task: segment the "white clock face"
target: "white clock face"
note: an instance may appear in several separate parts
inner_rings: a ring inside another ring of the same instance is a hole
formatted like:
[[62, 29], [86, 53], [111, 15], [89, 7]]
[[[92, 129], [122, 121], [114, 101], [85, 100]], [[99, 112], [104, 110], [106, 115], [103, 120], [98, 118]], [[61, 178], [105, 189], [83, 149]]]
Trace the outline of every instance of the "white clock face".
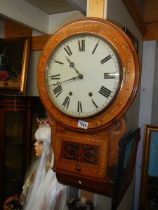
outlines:
[[80, 118], [89, 117], [95, 115], [100, 112], [107, 107], [113, 100], [117, 93], [120, 86], [121, 70], [118, 58], [115, 51], [109, 43], [104, 41], [102, 38], [92, 34], [85, 34], [81, 33], [83, 34], [74, 35], [68, 38], [61, 43], [52, 53], [47, 64], [45, 74], [45, 82], [48, 94], [50, 98], [53, 103], [59, 110], [67, 115], [74, 117]]

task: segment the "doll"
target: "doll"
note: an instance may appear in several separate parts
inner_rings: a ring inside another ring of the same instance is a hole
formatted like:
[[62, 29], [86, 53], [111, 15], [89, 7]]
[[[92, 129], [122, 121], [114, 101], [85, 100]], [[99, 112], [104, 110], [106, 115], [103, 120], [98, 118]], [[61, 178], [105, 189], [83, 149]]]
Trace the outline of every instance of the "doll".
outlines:
[[44, 120], [38, 120], [39, 128], [36, 130], [35, 135], [36, 142], [34, 143], [35, 152], [37, 159], [33, 164], [28, 172], [23, 186], [21, 195], [18, 202], [15, 207], [15, 200], [9, 203], [10, 207], [4, 210], [24, 209], [22, 210], [67, 210], [66, 199], [67, 190], [65, 186], [61, 184], [57, 181], [55, 172], [53, 172], [52, 168], [54, 160], [54, 155], [51, 146], [51, 128], [47, 120], [43, 119]]

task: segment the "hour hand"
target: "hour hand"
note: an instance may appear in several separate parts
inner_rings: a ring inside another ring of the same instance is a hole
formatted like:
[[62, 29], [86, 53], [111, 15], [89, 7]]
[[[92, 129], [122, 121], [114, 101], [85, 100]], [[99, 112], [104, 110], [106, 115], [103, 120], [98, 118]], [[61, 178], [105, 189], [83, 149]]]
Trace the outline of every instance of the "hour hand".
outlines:
[[67, 56], [66, 58], [69, 63], [71, 68], [73, 68], [78, 75], [80, 75], [80, 74], [76, 68], [75, 69], [75, 65], [74, 62], [70, 61], [70, 60]]
[[70, 60], [67, 56], [66, 58], [69, 63], [71, 68], [72, 67], [73, 68], [74, 67], [74, 63], [70, 61]]

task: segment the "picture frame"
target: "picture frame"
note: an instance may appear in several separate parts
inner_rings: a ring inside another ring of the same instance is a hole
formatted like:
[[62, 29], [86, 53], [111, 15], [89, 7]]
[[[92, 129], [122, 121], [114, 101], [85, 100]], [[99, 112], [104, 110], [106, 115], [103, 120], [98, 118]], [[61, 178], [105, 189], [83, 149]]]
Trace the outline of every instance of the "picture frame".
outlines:
[[21, 37], [20, 38], [4, 39], [0, 39], [0, 93], [3, 94], [13, 93], [16, 94], [25, 94], [26, 81], [27, 77], [28, 64], [30, 45], [30, 38]]
[[158, 209], [158, 169], [157, 165], [158, 159], [158, 125], [151, 125], [147, 124], [146, 126], [145, 124], [144, 143], [143, 152], [141, 180], [140, 196], [139, 209], [142, 210], [154, 210]]
[[118, 207], [125, 194], [128, 189], [129, 185], [132, 183], [134, 172], [135, 167], [136, 159], [138, 144], [140, 140], [140, 129], [139, 127], [132, 131], [131, 131], [127, 133], [121, 139], [119, 143], [119, 154], [118, 165], [117, 165], [114, 191], [112, 199], [112, 210], [117, 210]]

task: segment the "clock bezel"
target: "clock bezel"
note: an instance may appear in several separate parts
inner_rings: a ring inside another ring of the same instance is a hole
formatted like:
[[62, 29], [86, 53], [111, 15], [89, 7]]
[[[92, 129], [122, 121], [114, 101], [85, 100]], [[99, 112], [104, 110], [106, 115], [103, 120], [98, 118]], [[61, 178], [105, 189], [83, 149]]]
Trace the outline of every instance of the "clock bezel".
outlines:
[[[42, 102], [47, 110], [49, 115], [59, 123], [66, 127], [71, 129], [85, 132], [90, 131], [101, 129], [111, 124], [115, 120], [119, 119], [128, 109], [133, 101], [137, 91], [139, 83], [140, 73], [139, 63], [137, 54], [135, 49], [131, 41], [125, 33], [118, 27], [114, 24], [101, 18], [84, 18], [72, 22], [64, 26], [60, 29], [53, 35], [49, 39], [44, 48], [39, 61], [37, 79], [39, 94]], [[48, 95], [46, 86], [45, 81], [45, 71], [47, 63], [52, 52], [61, 42], [69, 37], [79, 33], [90, 33], [102, 37], [103, 40], [107, 40], [108, 43], [110, 43], [117, 53], [122, 67], [122, 77], [121, 86], [117, 94], [111, 104], [106, 109], [94, 116], [85, 118], [79, 118], [71, 117], [63, 113], [53, 104]], [[79, 119], [87, 123], [86, 129], [79, 126]]]

